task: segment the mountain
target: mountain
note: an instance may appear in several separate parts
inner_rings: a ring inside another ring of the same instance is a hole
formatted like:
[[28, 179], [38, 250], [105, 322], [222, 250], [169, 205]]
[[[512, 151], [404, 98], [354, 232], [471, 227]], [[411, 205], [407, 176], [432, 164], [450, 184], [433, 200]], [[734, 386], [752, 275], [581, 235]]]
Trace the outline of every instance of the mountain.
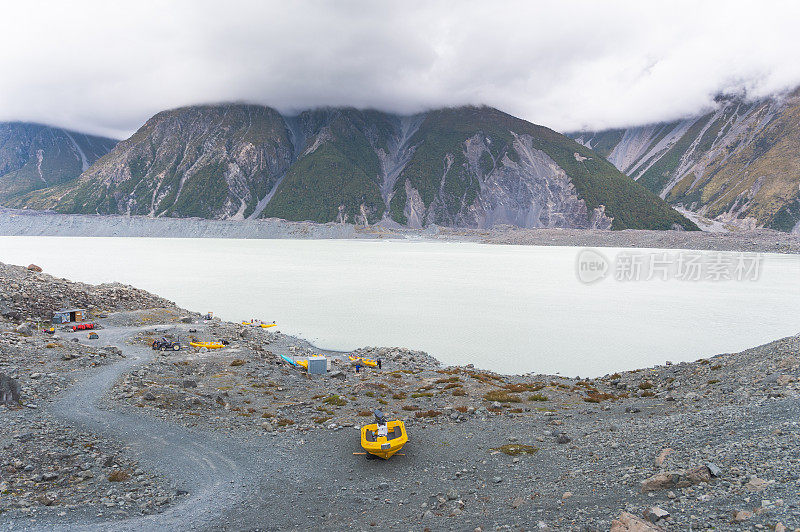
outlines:
[[30, 191], [48, 187], [75, 179], [93, 163], [112, 149], [117, 141], [112, 139], [88, 135], [45, 125], [19, 122], [0, 122], [0, 202]]
[[716, 109], [708, 113], [673, 122], [597, 132], [583, 132], [568, 134], [575, 140], [603, 155], [619, 169], [672, 204], [711, 218], [748, 227], [768, 227], [784, 231], [800, 230], [800, 89], [788, 95], [752, 102], [734, 98], [720, 98]]
[[556, 132], [486, 107], [461, 107], [408, 116], [348, 108], [315, 109], [288, 118], [267, 107], [241, 104], [187, 107], [159, 113], [80, 176], [78, 180], [31, 193], [8, 202], [10, 206], [78, 213], [129, 214], [226, 219], [269, 217], [320, 222], [341, 221], [371, 224], [382, 220], [417, 227], [433, 224], [481, 228], [499, 224], [533, 227], [696, 229], [694, 224], [669, 207], [664, 201], [627, 177], [597, 153]]

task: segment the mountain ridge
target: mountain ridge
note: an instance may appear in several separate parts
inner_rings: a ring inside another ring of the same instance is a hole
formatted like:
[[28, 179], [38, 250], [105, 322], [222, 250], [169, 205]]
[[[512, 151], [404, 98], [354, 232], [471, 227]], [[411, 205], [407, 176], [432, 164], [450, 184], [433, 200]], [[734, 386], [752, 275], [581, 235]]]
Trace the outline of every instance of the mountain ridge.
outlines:
[[796, 155], [800, 149], [800, 88], [783, 96], [751, 102], [740, 98], [720, 98], [717, 108], [706, 113], [670, 122], [592, 132], [574, 132], [566, 135], [602, 154], [614, 165], [671, 204], [721, 222], [732, 223], [747, 228], [764, 227], [787, 231], [800, 231], [800, 158]]
[[14, 121], [0, 123], [0, 201], [32, 191], [48, 187], [75, 179], [116, 145], [116, 140], [82, 133], [58, 127], [50, 126], [44, 124]]
[[481, 228], [501, 224], [535, 227], [697, 229], [693, 224], [639, 184], [633, 183], [602, 157], [558, 133], [488, 107], [446, 108], [405, 116], [373, 110], [328, 107], [309, 110], [288, 117], [271, 108], [252, 104], [233, 103], [183, 107], [158, 113], [74, 181], [22, 195], [9, 202], [9, 206], [79, 213], [124, 214], [231, 219], [274, 217], [290, 220], [374, 222], [382, 220], [418, 228], [432, 224]]

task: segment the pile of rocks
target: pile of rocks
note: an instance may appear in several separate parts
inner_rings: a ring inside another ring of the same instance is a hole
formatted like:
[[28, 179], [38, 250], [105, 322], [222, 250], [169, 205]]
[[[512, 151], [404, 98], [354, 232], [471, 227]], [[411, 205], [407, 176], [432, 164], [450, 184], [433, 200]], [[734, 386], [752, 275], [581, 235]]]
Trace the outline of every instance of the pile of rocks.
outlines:
[[160, 307], [174, 307], [173, 303], [145, 291], [117, 283], [96, 285], [73, 282], [53, 277], [38, 271], [38, 267], [32, 269], [0, 263], [0, 315], [18, 322], [25, 320], [49, 320], [55, 310], [66, 307], [77, 307], [93, 310], [97, 309], [105, 311], [145, 309]]

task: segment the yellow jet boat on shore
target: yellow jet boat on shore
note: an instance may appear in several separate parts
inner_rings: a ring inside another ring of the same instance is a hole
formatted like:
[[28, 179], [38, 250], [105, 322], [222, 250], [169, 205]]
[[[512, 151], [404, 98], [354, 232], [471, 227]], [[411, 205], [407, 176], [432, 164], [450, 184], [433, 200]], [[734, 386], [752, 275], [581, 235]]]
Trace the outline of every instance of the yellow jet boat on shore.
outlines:
[[372, 424], [361, 427], [361, 445], [367, 453], [387, 460], [399, 451], [408, 442], [408, 436], [403, 422], [399, 420], [387, 421], [381, 410], [376, 410], [374, 414], [376, 422]]
[[275, 327], [277, 326], [276, 322], [267, 323], [260, 321], [252, 321], [248, 322], [242, 321], [242, 325], [249, 326], [259, 327], [264, 328], [268, 328]]
[[354, 364], [360, 363], [366, 366], [373, 367], [377, 367], [378, 365], [377, 361], [372, 359], [357, 356], [353, 355], [349, 355], [348, 357], [350, 361]]
[[224, 343], [218, 342], [190, 342], [190, 347], [200, 348], [204, 347], [208, 349], [219, 349], [225, 347]]

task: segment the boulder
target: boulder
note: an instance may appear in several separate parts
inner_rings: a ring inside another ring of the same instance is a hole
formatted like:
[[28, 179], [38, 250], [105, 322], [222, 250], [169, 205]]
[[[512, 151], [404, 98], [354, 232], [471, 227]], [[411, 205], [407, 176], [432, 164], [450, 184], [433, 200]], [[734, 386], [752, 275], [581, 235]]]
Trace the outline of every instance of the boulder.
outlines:
[[37, 265], [33, 264], [31, 264], [27, 266], [27, 269], [34, 272], [40, 273], [43, 271], [42, 268]]
[[611, 532], [661, 532], [663, 529], [636, 516], [627, 512], [623, 511], [618, 518], [612, 521]]
[[673, 453], [673, 449], [669, 448], [665, 448], [659, 453], [655, 459], [655, 466], [659, 468], [663, 466], [666, 459], [669, 454]]
[[670, 513], [659, 507], [653, 507], [646, 509], [643, 513], [643, 515], [646, 520], [652, 523], [655, 523], [662, 519], [669, 517]]
[[34, 327], [29, 323], [26, 322], [16, 327], [14, 331], [21, 335], [28, 337], [33, 335], [35, 331]]
[[20, 386], [17, 380], [3, 373], [0, 373], [0, 404], [5, 404], [20, 403]]
[[772, 483], [754, 476], [744, 486], [748, 491], [753, 492], [758, 492], [762, 491], [768, 487]]
[[709, 482], [711, 478], [711, 474], [708, 468], [704, 465], [688, 471], [681, 470], [658, 473], [641, 482], [641, 490], [643, 493], [675, 488], [683, 488], [699, 484], [703, 482]]

